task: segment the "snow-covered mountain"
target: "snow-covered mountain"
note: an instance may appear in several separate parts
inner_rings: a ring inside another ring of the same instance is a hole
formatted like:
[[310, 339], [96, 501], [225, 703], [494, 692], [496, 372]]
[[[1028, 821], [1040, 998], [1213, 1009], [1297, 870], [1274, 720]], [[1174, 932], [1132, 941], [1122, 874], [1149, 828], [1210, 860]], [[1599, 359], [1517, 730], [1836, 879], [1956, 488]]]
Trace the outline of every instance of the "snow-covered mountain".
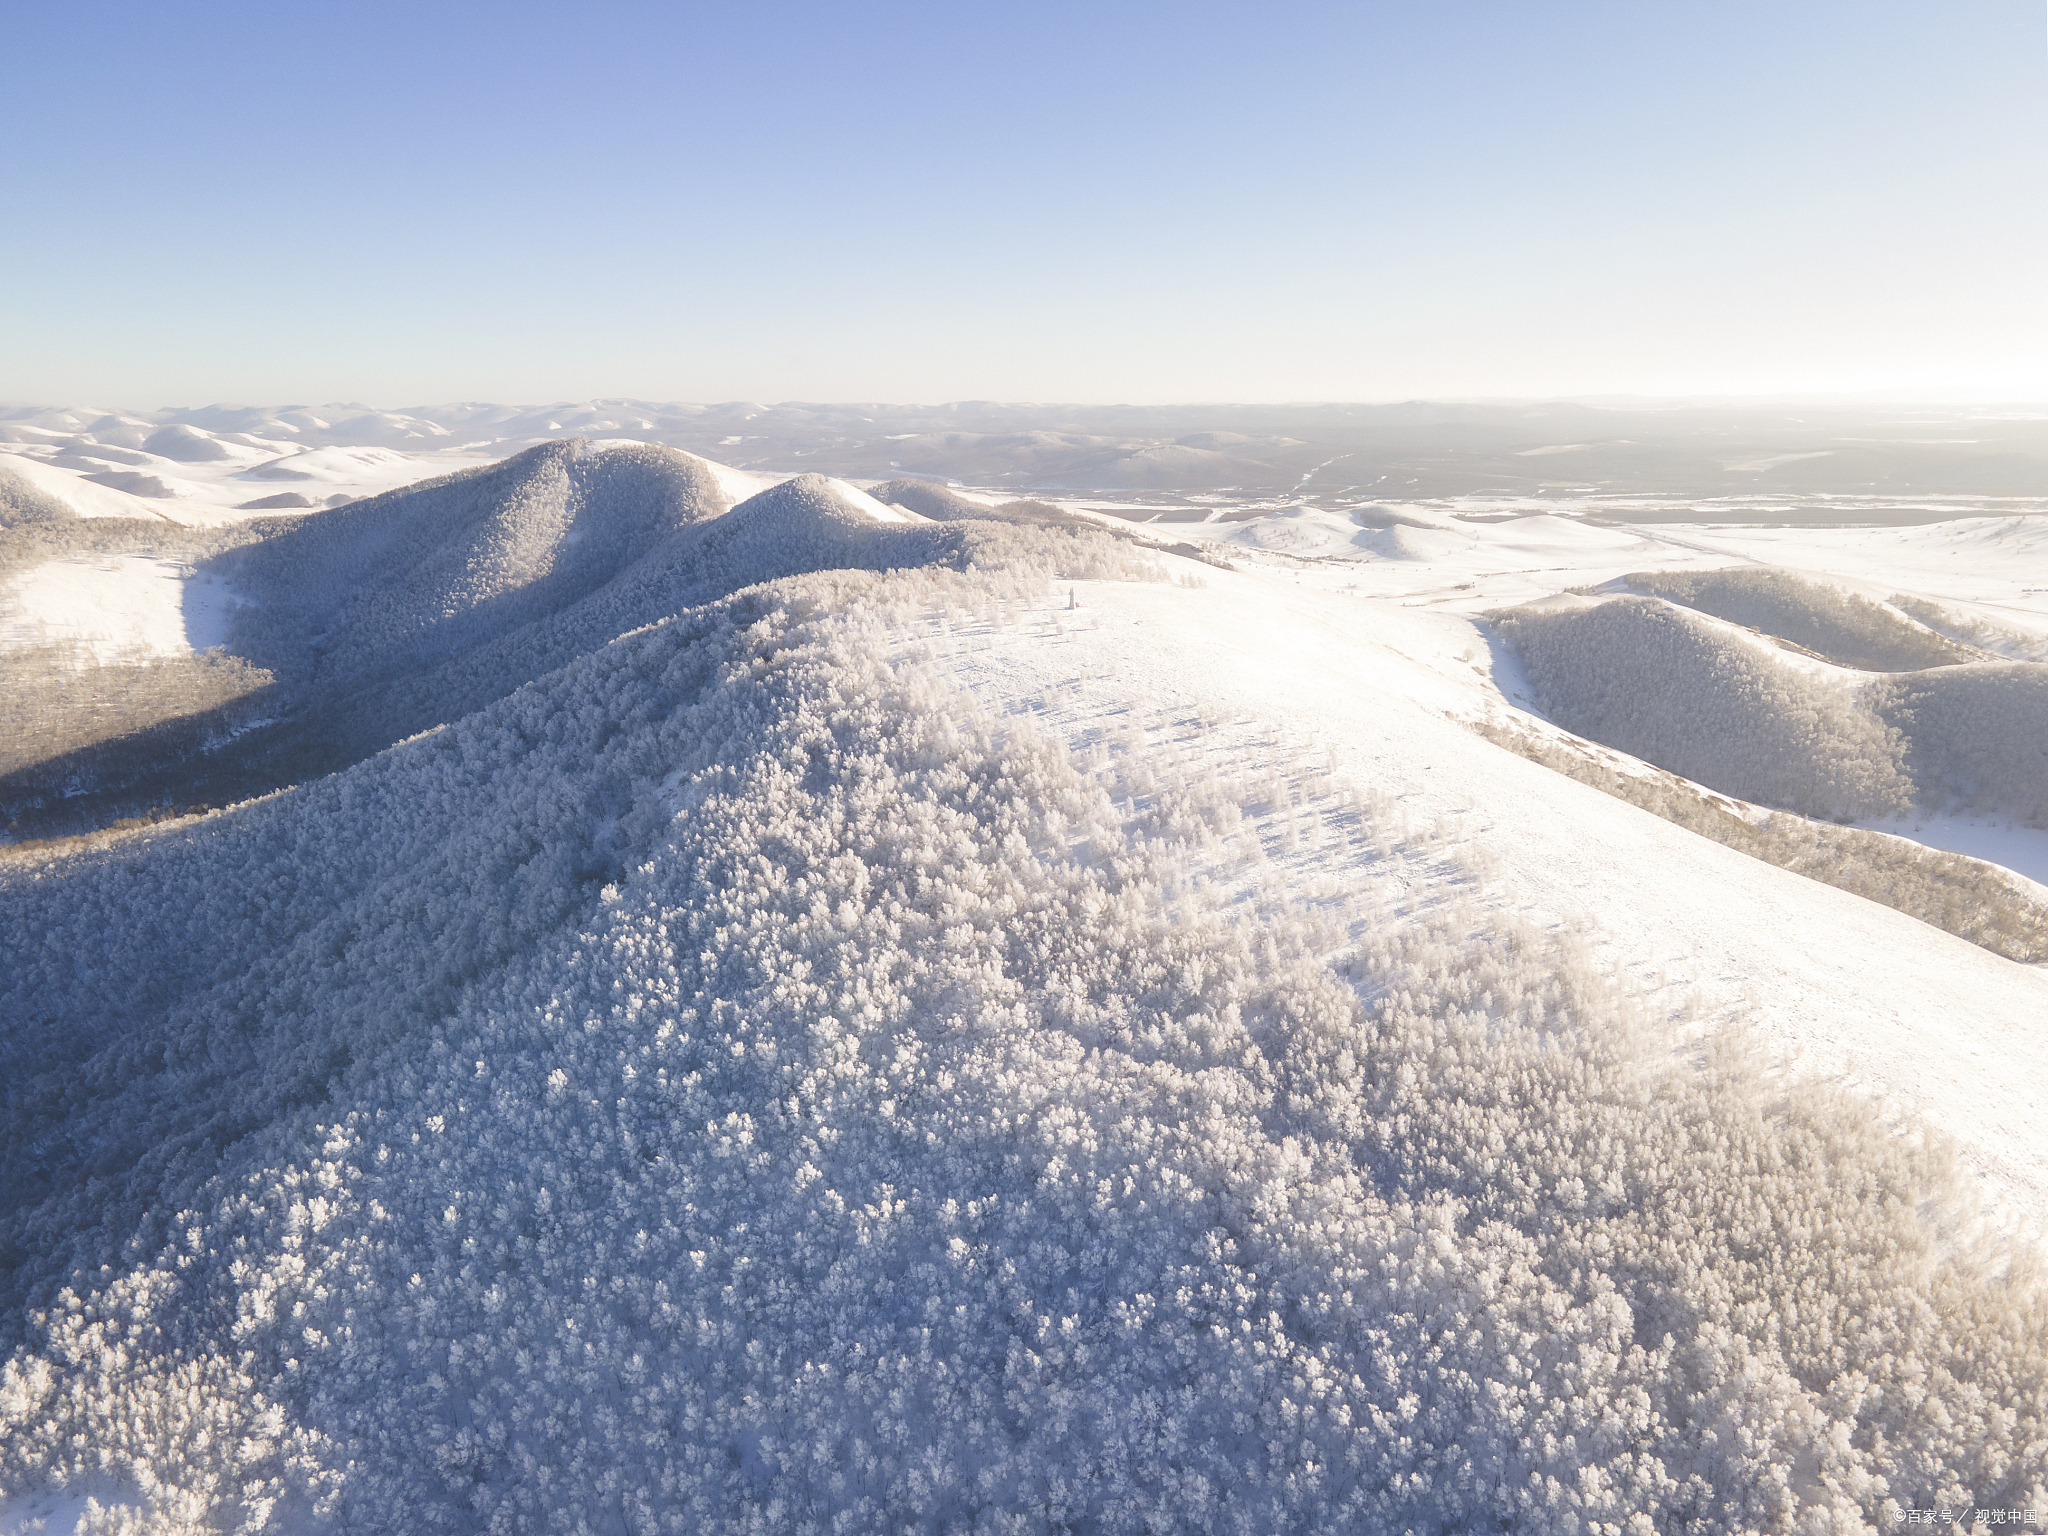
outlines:
[[1970, 408], [1799, 402], [1778, 407], [1564, 402], [1142, 407], [955, 402], [936, 406], [741, 402], [692, 404], [609, 399], [527, 407], [468, 402], [384, 410], [357, 403], [283, 407], [209, 406], [139, 412], [98, 407], [0, 406], [0, 467], [12, 456], [60, 464], [135, 502], [134, 514], [207, 521], [267, 496], [300, 496], [309, 507], [571, 436], [664, 445], [779, 478], [811, 469], [862, 480], [911, 475], [1019, 492], [1046, 490], [1158, 497], [1176, 505], [1220, 493], [1336, 499], [1486, 496], [1552, 502], [1638, 500], [1633, 520], [1695, 521], [1686, 501], [1713, 500], [1718, 521], [1780, 522], [1788, 498], [1834, 521], [1919, 520], [1954, 512], [1954, 502], [2048, 497], [2048, 412], [2037, 406]]
[[[2048, 1512], [2048, 1337], [2032, 1246], [2048, 1213], [2046, 764], [2048, 557], [2039, 516], [1961, 517], [1897, 527], [1736, 527], [1515, 512], [1494, 498], [1014, 498], [901, 474], [769, 476], [647, 442], [549, 442], [316, 509], [146, 521], [64, 500], [108, 487], [45, 451], [67, 423], [34, 417], [0, 538], [15, 739], [5, 777], [15, 843], [0, 854], [0, 1529], [44, 1518], [150, 1529], [1855, 1530], [1935, 1507]], [[327, 412], [77, 422], [100, 445], [226, 477], [326, 451]], [[93, 652], [91, 593], [143, 617], [127, 652]], [[560, 427], [631, 437], [621, 411]], [[479, 406], [446, 439], [507, 426]], [[1189, 453], [1243, 451], [1218, 428]]]

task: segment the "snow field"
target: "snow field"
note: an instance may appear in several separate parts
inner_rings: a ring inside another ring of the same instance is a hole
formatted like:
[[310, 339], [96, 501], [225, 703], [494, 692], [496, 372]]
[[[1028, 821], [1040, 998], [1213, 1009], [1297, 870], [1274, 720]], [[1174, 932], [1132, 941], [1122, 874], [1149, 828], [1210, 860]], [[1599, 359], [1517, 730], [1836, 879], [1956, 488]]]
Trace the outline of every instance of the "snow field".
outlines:
[[143, 498], [99, 484], [26, 453], [0, 453], [0, 507], [12, 507], [18, 499], [24, 502], [23, 510], [39, 509], [48, 513], [87, 518], [122, 517], [154, 522], [171, 521], [154, 498]]
[[1872, 821], [1858, 824], [1927, 846], [1994, 863], [2016, 874], [2035, 887], [2038, 898], [2048, 903], [2048, 831], [2020, 825], [2009, 817], [1979, 817], [1952, 813], [1931, 815], [1916, 814], [1894, 820]]
[[1474, 723], [1486, 739], [1710, 839], [1777, 866], [1893, 908], [2008, 959], [2030, 964], [2048, 961], [2048, 890], [1997, 864], [1947, 852], [1919, 840], [1865, 827], [1848, 827], [1737, 802], [1677, 775], [1646, 769], [1645, 763], [1562, 732], [1546, 732], [1502, 718]]
[[1868, 582], [1865, 596], [1881, 598], [1901, 590], [2002, 628], [2048, 639], [2048, 582], [2040, 575], [2048, 565], [2048, 518], [2036, 513], [2023, 516], [1969, 516], [1914, 527], [1829, 530], [1794, 527], [1782, 528], [1683, 530], [1681, 537], [1697, 547], [1831, 579]]
[[[1637, 575], [1637, 585], [1671, 589], [1689, 604], [1717, 603], [1736, 618], [1756, 618], [1842, 651], [1856, 662], [1786, 651], [1761, 634], [1656, 596], [1562, 596], [1497, 614], [1494, 627], [1515, 652], [1538, 705], [1557, 724], [1744, 800], [1844, 821], [1923, 814], [2003, 814], [2033, 828], [2048, 827], [2048, 666], [1979, 657], [1873, 603], [1835, 596], [1777, 572]], [[1936, 645], [1948, 658], [1908, 671], [1875, 671], [1880, 662], [1927, 661]], [[1821, 594], [1821, 611], [1807, 607], [1811, 593]]]
[[119, 517], [191, 527], [218, 526], [265, 514], [246, 504], [292, 490], [315, 506], [373, 495], [477, 466], [481, 461], [475, 453], [401, 451], [370, 445], [301, 448], [291, 442], [222, 437], [181, 425], [137, 438], [133, 448], [96, 441], [93, 433], [54, 435], [44, 443], [0, 443], [0, 514], [28, 491], [35, 504], [83, 518]]
[[228, 586], [200, 575], [185, 561], [114, 555], [88, 559], [50, 561], [0, 589], [0, 651], [60, 642], [74, 643], [84, 655], [103, 663], [136, 656], [187, 656], [225, 643], [236, 599]]

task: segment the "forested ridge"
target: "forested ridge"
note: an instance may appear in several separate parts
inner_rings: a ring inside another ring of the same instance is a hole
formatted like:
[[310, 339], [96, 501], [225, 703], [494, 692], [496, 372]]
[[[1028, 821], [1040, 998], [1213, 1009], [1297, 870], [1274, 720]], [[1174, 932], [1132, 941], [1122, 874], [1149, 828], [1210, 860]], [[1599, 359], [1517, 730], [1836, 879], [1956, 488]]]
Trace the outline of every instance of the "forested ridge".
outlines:
[[[1740, 799], [1844, 822], [1900, 814], [1914, 807], [2005, 815], [2031, 827], [2048, 827], [2048, 665], [1959, 647], [1873, 603], [1841, 596], [1778, 572], [1631, 575], [1630, 587], [1676, 593], [1675, 600], [1625, 593], [1536, 604], [1495, 614], [1494, 625], [1521, 661], [1543, 712], [1562, 727]], [[1769, 620], [1766, 639], [1791, 631], [1856, 659], [1830, 656], [1846, 673], [1780, 656], [1735, 628], [1744, 619]], [[1869, 656], [1886, 649], [1899, 670], [1880, 669]]]
[[[1284, 812], [1290, 857], [1396, 861], [1398, 901], [1351, 888], [1242, 894], [1279, 814], [1252, 790], [1107, 730], [1080, 746], [971, 698], [919, 646], [930, 624], [974, 634], [1059, 579], [1156, 580], [1142, 549], [1063, 526], [873, 520], [829, 481], [805, 476], [726, 511], [681, 455], [541, 453], [435, 488], [448, 521], [426, 532], [371, 502], [241, 553], [252, 661], [344, 689], [333, 741], [396, 743], [232, 809], [0, 865], [0, 1497], [75, 1488], [104, 1530], [1805, 1532], [1863, 1530], [1939, 1504], [2048, 1511], [2048, 1308], [2027, 1264], [1992, 1262], [1943, 1146], [1764, 1070], [1735, 1032], [1688, 1050], [1570, 945], [1478, 903], [1485, 876], [1439, 857], [1372, 787], [1320, 776]], [[1800, 694], [1688, 610], [1640, 596], [1605, 605], [1637, 668], [1707, 668], [1717, 729], [1750, 730], [1762, 773], [1842, 809], [1917, 783], [1904, 732], [1837, 694]], [[1503, 620], [1547, 687], [1577, 686], [1577, 618]], [[1742, 711], [1783, 692], [1803, 713], [1754, 725]], [[1902, 709], [1969, 710], [1975, 695], [1921, 691]], [[1697, 747], [1677, 704], [1646, 728]], [[1817, 781], [1829, 740], [1863, 745]], [[1977, 664], [1907, 678], [1994, 676]]]
[[[211, 534], [196, 567], [237, 595], [226, 662], [154, 660], [147, 671], [81, 667], [56, 649], [35, 664], [47, 687], [23, 674], [7, 691], [8, 712], [34, 729], [15, 752], [22, 760], [0, 783], [0, 811], [18, 839], [77, 832], [163, 804], [223, 805], [332, 772], [414, 733], [463, 716], [626, 632], [758, 580], [817, 569], [1029, 563], [1013, 529], [1035, 514], [984, 511], [973, 522], [879, 524], [850, 509], [822, 476], [800, 476], [732, 508], [701, 459], [661, 447], [592, 448], [574, 441], [541, 445], [505, 461], [293, 520], [273, 520], [237, 535]], [[1075, 523], [1044, 546], [1094, 549], [1075, 569], [1124, 568], [1110, 536]], [[219, 687], [229, 670], [245, 685], [229, 698], [188, 710], [172, 701]], [[173, 740], [159, 726], [183, 718], [188, 728]], [[73, 520], [65, 529], [92, 529], [98, 520]]]

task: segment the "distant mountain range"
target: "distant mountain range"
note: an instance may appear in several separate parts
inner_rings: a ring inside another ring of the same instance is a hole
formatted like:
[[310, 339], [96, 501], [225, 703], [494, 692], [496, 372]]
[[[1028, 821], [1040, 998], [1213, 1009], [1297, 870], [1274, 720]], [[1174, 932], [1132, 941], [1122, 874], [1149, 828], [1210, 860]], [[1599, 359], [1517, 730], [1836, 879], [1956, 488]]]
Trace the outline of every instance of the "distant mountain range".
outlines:
[[1732, 498], [1779, 495], [2048, 497], [2048, 413], [1939, 406], [1612, 405], [1569, 402], [1119, 406], [958, 402], [936, 406], [741, 402], [701, 405], [603, 399], [532, 407], [468, 402], [387, 410], [356, 403], [300, 407], [200, 406], [134, 414], [95, 408], [0, 407], [0, 445], [103, 458], [107, 475], [262, 454], [274, 460], [321, 448], [379, 448], [409, 453], [470, 451], [495, 458], [537, 442], [571, 436], [665, 444], [744, 468], [796, 472], [815, 467], [849, 477], [919, 476], [1001, 488], [1127, 492], [1155, 489], [1391, 497], [1614, 494]]

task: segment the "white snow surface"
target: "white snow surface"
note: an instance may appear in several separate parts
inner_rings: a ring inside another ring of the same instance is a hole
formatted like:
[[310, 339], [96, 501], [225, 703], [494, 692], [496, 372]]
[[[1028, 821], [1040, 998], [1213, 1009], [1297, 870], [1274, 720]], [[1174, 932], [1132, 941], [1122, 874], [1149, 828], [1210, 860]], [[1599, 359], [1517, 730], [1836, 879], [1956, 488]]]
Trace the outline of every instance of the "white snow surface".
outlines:
[[294, 489], [300, 481], [345, 490], [361, 495], [413, 482], [426, 472], [440, 472], [442, 460], [437, 456], [410, 455], [382, 447], [333, 447], [300, 451], [289, 447], [283, 452], [240, 467], [239, 479], [272, 485], [279, 490]]
[[93, 482], [84, 473], [61, 468], [25, 451], [4, 452], [15, 445], [0, 445], [0, 476], [10, 476], [63, 505], [79, 518], [115, 517], [174, 520], [159, 499], [139, 497], [128, 492]]
[[[1212, 747], [1219, 771], [1256, 773], [1325, 757], [1352, 783], [1387, 795], [1486, 871], [1487, 900], [1580, 940], [1637, 986], [1693, 1013], [1702, 1029], [1746, 1023], [1785, 1072], [1856, 1091], [1884, 1113], [1917, 1115], [1955, 1139], [1999, 1224], [2019, 1233], [2048, 1229], [2048, 1122], [2035, 1112], [2048, 1072], [2048, 967], [2019, 966], [1898, 913], [1737, 853], [1495, 747], [1462, 726], [1500, 701], [1482, 631], [1464, 615], [1338, 594], [1270, 573], [1200, 573], [1206, 589], [1077, 583], [1078, 611], [1050, 602], [1022, 632], [941, 648], [950, 668], [1001, 709], [1025, 709], [1078, 742], [1090, 726], [1125, 711], [1235, 723]], [[1963, 825], [1954, 819], [1882, 824], [1882, 829], [1981, 858], [2048, 840], [2041, 832], [1985, 836], [1966, 848]], [[1288, 869], [1281, 878], [1371, 879], [1364, 860], [1356, 870]], [[1294, 743], [1275, 764], [1256, 760], [1276, 748], [1232, 747], [1231, 740]]]
[[50, 561], [0, 588], [0, 650], [57, 641], [81, 642], [92, 656], [103, 662], [136, 655], [183, 656], [225, 644], [234, 598], [228, 587], [178, 561], [142, 556], [113, 555]]
[[834, 492], [849, 508], [877, 522], [893, 524], [928, 523], [932, 520], [898, 505], [882, 503], [848, 482], [834, 478], [828, 478], [828, 483]]
[[487, 462], [496, 455], [447, 450], [406, 452], [371, 444], [303, 449], [289, 442], [233, 441], [187, 427], [184, 434], [219, 449], [218, 459], [174, 459], [122, 447], [118, 459], [99, 456], [106, 451], [87, 434], [77, 434], [51, 443], [0, 443], [0, 475], [12, 474], [82, 516], [144, 518], [194, 527], [214, 526], [277, 513], [279, 509], [248, 509], [245, 503], [294, 492], [315, 506], [368, 496]]
[[1954, 813], [1912, 814], [1903, 817], [1865, 821], [1857, 824], [1924, 845], [1996, 864], [2032, 883], [2043, 900], [2048, 900], [2048, 830], [2027, 826], [2010, 818]]
[[[1905, 1070], [1922, 1074], [1902, 1122], [1971, 1095], [2040, 1069], [1995, 1023], [2041, 1008], [2041, 976], [1698, 840], [1475, 739], [1452, 716], [1486, 695], [1469, 621], [1180, 566], [1208, 587], [1073, 578], [1043, 596], [921, 574], [805, 576], [639, 632], [466, 719], [319, 783], [0, 887], [65, 934], [118, 902], [132, 920], [64, 990], [65, 945], [24, 953], [46, 1028], [8, 1045], [44, 1116], [78, 1098], [81, 1122], [14, 1134], [109, 1167], [162, 1134], [168, 1223], [133, 1177], [85, 1190], [56, 1170], [47, 1213], [92, 1269], [0, 1379], [0, 1487], [47, 1501], [54, 1476], [127, 1480], [111, 1498], [145, 1530], [213, 1521], [291, 1528], [596, 1524], [623, 1503], [625, 1529], [742, 1532], [807, 1506], [866, 1530], [1007, 1514], [1048, 1529], [1078, 1507], [1102, 1530], [1265, 1528], [1566, 1531], [1683, 1501], [1704, 1529], [1757, 1529], [1809, 1511], [1847, 1529], [1973, 1484], [2009, 1504], [2031, 1499], [2033, 1418], [1997, 1417], [2037, 1373], [2011, 1334], [1972, 1334], [1965, 1308], [1913, 1304], [1957, 1286], [1926, 1232], [1867, 1108]], [[1678, 1053], [1664, 1069], [1630, 1054], [1669, 1022], [1709, 1037], [1759, 1029], [1795, 1101], [1782, 1123]], [[1810, 1356], [1812, 1286], [1877, 1241], [1839, 1289], [1851, 1357], [1886, 1385], [1850, 1393]], [[2040, 1180], [1975, 1139], [1963, 1172], [2009, 1219]], [[1943, 1359], [1991, 1390], [1920, 1415], [1909, 1387]], [[1945, 1076], [1895, 1016], [1847, 1017], [1843, 1002], [1952, 1020]], [[60, 1067], [69, 1030], [104, 1031], [109, 1056], [89, 1075]], [[1798, 1108], [1815, 1075], [1845, 1083], [1858, 1116]], [[1760, 1283], [1782, 1343], [1729, 1333]], [[127, 1020], [129, 975], [175, 1001], [169, 1018]], [[1855, 1438], [1856, 1416], [1878, 1413], [1901, 1457]], [[1827, 1476], [1786, 1490], [1782, 1470], [1813, 1456]], [[225, 1134], [219, 1175], [193, 1149]]]

